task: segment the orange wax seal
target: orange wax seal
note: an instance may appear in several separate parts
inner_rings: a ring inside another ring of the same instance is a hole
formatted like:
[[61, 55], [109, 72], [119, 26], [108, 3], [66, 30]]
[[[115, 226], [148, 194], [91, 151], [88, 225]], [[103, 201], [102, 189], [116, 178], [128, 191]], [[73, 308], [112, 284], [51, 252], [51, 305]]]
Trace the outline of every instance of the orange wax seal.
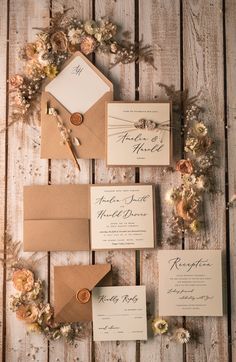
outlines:
[[83, 304], [85, 304], [90, 300], [91, 294], [89, 290], [85, 288], [84, 288], [80, 290], [76, 293], [76, 297], [79, 302]]
[[82, 124], [83, 122], [83, 115], [81, 113], [77, 112], [75, 113], [73, 113], [70, 118], [70, 121], [73, 125], [78, 126]]

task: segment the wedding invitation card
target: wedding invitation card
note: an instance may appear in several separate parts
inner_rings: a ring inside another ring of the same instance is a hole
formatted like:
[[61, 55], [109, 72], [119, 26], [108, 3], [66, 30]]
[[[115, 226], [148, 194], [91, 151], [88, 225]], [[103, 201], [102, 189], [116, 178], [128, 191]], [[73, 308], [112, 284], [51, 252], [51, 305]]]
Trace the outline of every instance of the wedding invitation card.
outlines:
[[146, 305], [146, 286], [116, 286], [114, 287], [97, 287], [93, 289], [92, 294], [93, 331], [93, 337], [94, 341], [105, 341], [128, 340], [147, 340], [147, 328]]
[[91, 249], [137, 248], [150, 248], [154, 247], [155, 238], [154, 215], [154, 185], [138, 185], [92, 186], [90, 188], [91, 227]]
[[222, 288], [222, 273], [221, 250], [162, 250], [158, 252], [159, 274], [159, 315], [166, 316], [223, 316]]
[[137, 166], [165, 166], [170, 165], [171, 159], [171, 107], [170, 103], [157, 103], [151, 102], [147, 103], [141, 102], [109, 102], [107, 105], [107, 130], [106, 134], [107, 148], [107, 166], [126, 166], [130, 165]]

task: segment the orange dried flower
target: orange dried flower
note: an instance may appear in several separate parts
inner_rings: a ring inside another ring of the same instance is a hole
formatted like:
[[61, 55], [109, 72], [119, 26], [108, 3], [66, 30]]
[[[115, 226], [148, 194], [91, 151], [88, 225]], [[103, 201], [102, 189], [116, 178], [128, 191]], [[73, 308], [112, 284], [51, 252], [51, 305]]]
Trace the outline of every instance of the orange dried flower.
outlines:
[[25, 269], [22, 269], [15, 271], [12, 278], [14, 286], [18, 291], [25, 292], [31, 291], [33, 287], [34, 283], [34, 274], [29, 270]]
[[80, 48], [83, 54], [87, 55], [91, 53], [95, 50], [97, 44], [95, 40], [92, 36], [84, 36], [80, 44]]
[[31, 304], [29, 305], [20, 305], [16, 312], [16, 314], [17, 318], [26, 322], [27, 323], [33, 323], [37, 321], [39, 311], [36, 305]]
[[191, 203], [184, 199], [181, 199], [181, 200], [177, 202], [176, 207], [176, 211], [177, 215], [183, 219], [184, 220], [189, 222], [192, 221], [194, 217]]
[[191, 161], [189, 160], [182, 159], [180, 160], [176, 163], [176, 170], [182, 173], [183, 174], [191, 174], [193, 171], [193, 165]]

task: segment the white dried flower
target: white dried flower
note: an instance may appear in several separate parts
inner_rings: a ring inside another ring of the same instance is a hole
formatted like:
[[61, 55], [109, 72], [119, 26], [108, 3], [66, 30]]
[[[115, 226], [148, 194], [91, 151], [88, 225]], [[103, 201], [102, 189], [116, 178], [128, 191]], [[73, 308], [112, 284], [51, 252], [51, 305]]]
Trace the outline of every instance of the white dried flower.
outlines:
[[77, 29], [73, 28], [69, 30], [68, 34], [69, 42], [74, 45], [78, 44], [82, 33], [82, 29], [76, 28]]
[[178, 328], [174, 333], [173, 338], [177, 343], [181, 343], [182, 344], [188, 343], [190, 339], [190, 335], [189, 331], [183, 328]]
[[207, 128], [201, 120], [200, 122], [196, 122], [194, 126], [194, 130], [195, 134], [201, 137], [205, 136], [205, 134], [206, 136], [208, 132]]
[[72, 330], [71, 325], [67, 324], [69, 325], [65, 325], [60, 328], [61, 334], [64, 336], [68, 336], [69, 334]]

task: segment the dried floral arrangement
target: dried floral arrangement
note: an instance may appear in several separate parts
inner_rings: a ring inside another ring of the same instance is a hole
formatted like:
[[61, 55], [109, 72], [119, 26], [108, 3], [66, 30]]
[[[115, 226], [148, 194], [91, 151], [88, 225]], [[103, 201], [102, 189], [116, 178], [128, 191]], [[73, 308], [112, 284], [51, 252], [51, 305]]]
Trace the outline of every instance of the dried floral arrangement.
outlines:
[[[177, 92], [170, 88], [161, 84], [165, 89], [167, 94], [173, 102], [177, 104], [181, 98], [181, 106], [184, 106], [183, 124], [184, 144], [184, 158], [179, 160], [176, 164], [175, 168], [181, 175], [181, 184], [169, 190], [166, 194], [166, 201], [173, 205], [172, 217], [168, 220], [170, 228], [171, 234], [166, 242], [170, 244], [180, 241], [185, 234], [193, 235], [198, 233], [204, 226], [202, 219], [201, 211], [204, 194], [215, 191], [214, 168], [216, 165], [216, 151], [214, 139], [210, 135], [209, 129], [202, 119], [204, 110], [196, 104], [198, 97], [188, 98], [187, 92]], [[177, 112], [180, 114], [179, 106], [177, 106]]]
[[54, 321], [54, 315], [53, 308], [50, 303], [45, 302], [46, 296], [45, 294], [46, 284], [42, 279], [37, 278], [33, 270], [39, 259], [35, 258], [37, 253], [32, 254], [29, 259], [25, 259], [20, 256], [21, 252], [21, 242], [14, 242], [8, 233], [6, 236], [6, 251], [1, 250], [2, 256], [0, 260], [3, 263], [8, 267], [8, 271], [14, 287], [18, 293], [10, 296], [10, 309], [15, 312], [18, 319], [26, 323], [29, 332], [41, 333], [47, 340], [57, 340], [62, 339], [66, 341], [67, 343], [72, 344], [77, 340], [85, 338], [89, 332], [90, 328], [81, 323], [58, 323]]
[[24, 70], [23, 74], [16, 74], [10, 77], [9, 82], [9, 86], [12, 97], [13, 110], [12, 115], [12, 123], [21, 120], [27, 121], [30, 115], [36, 107], [37, 98], [41, 91], [42, 85], [45, 80], [54, 78], [60, 71], [62, 65], [73, 53], [79, 50], [86, 56], [95, 52], [99, 52], [113, 55], [113, 59], [111, 67], [119, 63], [127, 64], [127, 63], [143, 61], [148, 63], [154, 66], [154, 60], [151, 47], [148, 45], [142, 45], [142, 41], [134, 44], [129, 40], [129, 32], [123, 32], [123, 40], [117, 40], [118, 26], [114, 23], [105, 18], [98, 21], [91, 20], [83, 21], [68, 15], [71, 9], [67, 9], [62, 13], [56, 13], [50, 20], [50, 25], [46, 28], [41, 28], [37, 34], [34, 42], [28, 43], [21, 50], [19, 56], [24, 63]]
[[171, 327], [166, 320], [158, 317], [152, 321], [152, 329], [154, 336], [161, 335], [165, 335], [167, 343], [167, 347], [168, 346], [170, 342], [178, 343], [181, 344], [185, 344], [189, 342], [191, 337], [190, 332], [186, 329], [177, 325]]

